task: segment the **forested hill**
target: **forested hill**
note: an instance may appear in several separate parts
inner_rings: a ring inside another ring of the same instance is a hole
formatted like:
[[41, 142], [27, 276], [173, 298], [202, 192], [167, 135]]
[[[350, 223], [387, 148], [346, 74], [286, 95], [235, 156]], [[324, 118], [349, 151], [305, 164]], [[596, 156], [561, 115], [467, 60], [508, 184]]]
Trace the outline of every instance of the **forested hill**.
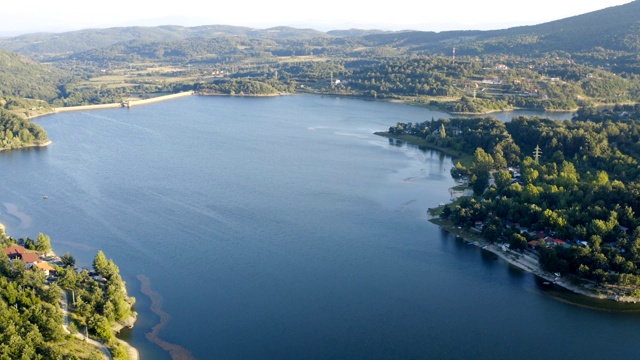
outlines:
[[168, 25], [155, 27], [121, 27], [102, 29], [87, 29], [76, 31], [60, 33], [44, 33], [28, 34], [10, 38], [0, 38], [0, 48], [6, 49], [30, 56], [36, 59], [49, 59], [61, 54], [77, 53], [110, 46], [115, 44], [136, 41], [161, 42], [200, 38], [205, 38], [225, 36], [241, 36], [251, 38], [269, 38], [280, 39], [295, 38], [299, 39], [329, 36], [323, 32], [307, 29], [298, 29], [287, 27], [278, 27], [262, 30], [245, 27], [221, 25], [213, 25], [190, 27]]
[[598, 49], [627, 52], [638, 52], [640, 48], [640, 0], [630, 3], [543, 24], [490, 31], [451, 31], [439, 32], [409, 31], [391, 32], [355, 29], [324, 32], [311, 29], [300, 29], [289, 27], [277, 27], [266, 29], [257, 29], [236, 26], [212, 25], [194, 27], [172, 26], [146, 27], [125, 27], [102, 29], [89, 29], [60, 33], [40, 33], [0, 39], [0, 48], [24, 54], [38, 60], [54, 60], [63, 54], [67, 57], [90, 50], [134, 42], [152, 42], [156, 43], [200, 39], [205, 41], [213, 37], [243, 37], [249, 39], [269, 39], [277, 42], [289, 40], [315, 40], [345, 39], [348, 43], [371, 47], [387, 47], [403, 53], [434, 54], [449, 54], [455, 45], [459, 55], [471, 55], [499, 53], [526, 55], [559, 51], [570, 52], [588, 52]]
[[589, 51], [599, 47], [609, 50], [631, 52], [637, 52], [640, 48], [640, 1], [636, 0], [630, 3], [560, 20], [533, 26], [521, 27], [492, 32], [488, 34], [494, 39], [488, 43], [497, 43], [501, 36], [508, 38], [503, 42], [515, 50], [519, 50], [527, 53], [556, 51], [577, 52]]
[[470, 55], [492, 53], [530, 54], [555, 51], [574, 52], [590, 51], [600, 47], [607, 50], [631, 52], [637, 52], [640, 47], [640, 1], [636, 0], [630, 3], [538, 25], [517, 27], [502, 30], [486, 31], [450, 31], [437, 33], [433, 32], [411, 32], [369, 35], [364, 38], [374, 43], [405, 47], [413, 51], [438, 52], [450, 52], [454, 45], [459, 55]]
[[56, 68], [38, 63], [24, 56], [8, 51], [0, 50], [0, 98], [17, 97], [22, 98], [41, 99], [48, 100], [56, 98], [58, 92], [57, 85], [65, 76], [64, 72]]

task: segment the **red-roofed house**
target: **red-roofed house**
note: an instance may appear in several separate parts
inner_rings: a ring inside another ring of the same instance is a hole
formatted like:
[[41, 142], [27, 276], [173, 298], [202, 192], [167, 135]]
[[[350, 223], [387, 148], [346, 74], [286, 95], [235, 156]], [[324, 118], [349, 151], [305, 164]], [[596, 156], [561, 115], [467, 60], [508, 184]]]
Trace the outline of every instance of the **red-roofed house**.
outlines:
[[21, 258], [23, 262], [27, 265], [27, 268], [29, 268], [35, 264], [39, 262], [39, 258], [37, 254], [35, 253], [24, 253]]
[[11, 259], [22, 258], [22, 256], [26, 251], [26, 250], [23, 246], [17, 245], [13, 245], [9, 247], [4, 249], [5, 254]]

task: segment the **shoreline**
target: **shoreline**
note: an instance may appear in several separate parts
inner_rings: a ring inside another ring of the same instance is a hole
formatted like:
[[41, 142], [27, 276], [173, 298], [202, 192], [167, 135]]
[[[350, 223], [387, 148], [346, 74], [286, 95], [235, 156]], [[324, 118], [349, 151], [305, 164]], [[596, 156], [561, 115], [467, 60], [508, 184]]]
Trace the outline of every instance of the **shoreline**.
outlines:
[[36, 118], [54, 114], [78, 111], [86, 111], [106, 109], [125, 108], [130, 108], [134, 106], [138, 106], [156, 103], [194, 95], [195, 91], [187, 91], [173, 94], [163, 95], [147, 99], [129, 100], [124, 100], [121, 102], [104, 104], [84, 105], [64, 107], [57, 107], [52, 109], [52, 111], [38, 114], [28, 117], [31, 120]]
[[217, 96], [238, 97], [276, 97], [281, 96], [290, 95], [292, 94], [286, 93], [264, 94], [231, 94], [207, 92], [197, 92], [193, 91], [194, 95], [201, 96]]
[[611, 291], [611, 289], [601, 288], [588, 288], [584, 286], [572, 283], [570, 277], [557, 276], [541, 268], [536, 258], [525, 253], [520, 253], [509, 250], [504, 251], [497, 245], [487, 241], [479, 234], [472, 234], [464, 230], [458, 228], [434, 216], [428, 220], [442, 229], [475, 245], [494, 254], [509, 264], [519, 268], [551, 283], [574, 293], [596, 299], [607, 300], [624, 303], [635, 303], [640, 302], [640, 298], [626, 295], [612, 294], [603, 294], [597, 292], [599, 291]]
[[[430, 144], [423, 140], [418, 138], [413, 135], [403, 135], [397, 136], [393, 135], [386, 131], [378, 131], [373, 134], [379, 136], [403, 142], [441, 152], [451, 157], [454, 165], [456, 160], [467, 166], [471, 166], [471, 161], [469, 156], [463, 152], [440, 147]], [[412, 137], [414, 138], [407, 138]]]
[[[254, 94], [230, 94], [207, 92], [201, 92], [192, 90], [182, 92], [154, 97], [146, 99], [130, 100], [126, 100], [116, 103], [85, 105], [52, 108], [51, 111], [28, 116], [27, 119], [33, 119], [44, 116], [53, 114], [77, 111], [84, 111], [119, 108], [127, 108], [175, 99], [193, 95], [202, 96], [218, 96], [241, 97], [274, 97], [290, 95], [296, 95], [297, 93]], [[567, 110], [567, 109], [542, 110], [533, 108], [527, 108], [515, 107], [510, 109], [494, 110], [476, 113], [470, 112], [452, 112], [445, 108], [423, 104], [411, 99], [384, 99], [372, 98], [362, 95], [355, 95], [331, 93], [324, 94], [320, 93], [305, 93], [312, 95], [325, 95], [354, 98], [358, 99], [393, 102], [411, 106], [419, 106], [445, 112], [453, 116], [478, 116], [489, 115], [493, 113], [508, 112], [518, 110], [543, 111], [550, 112], [574, 112], [578, 109]]]
[[140, 355], [139, 350], [128, 342], [117, 337], [119, 333], [122, 329], [126, 327], [132, 329], [137, 321], [137, 315], [132, 315], [124, 320], [120, 322], [112, 328], [115, 334], [116, 334], [115, 338], [117, 342], [124, 346], [130, 360], [140, 360]]
[[48, 139], [47, 141], [40, 143], [41, 142], [36, 142], [16, 148], [11, 148], [3, 147], [5, 148], [0, 148], [0, 151], [16, 150], [32, 148], [43, 148], [48, 146], [52, 144], [53, 143], [52, 141]]

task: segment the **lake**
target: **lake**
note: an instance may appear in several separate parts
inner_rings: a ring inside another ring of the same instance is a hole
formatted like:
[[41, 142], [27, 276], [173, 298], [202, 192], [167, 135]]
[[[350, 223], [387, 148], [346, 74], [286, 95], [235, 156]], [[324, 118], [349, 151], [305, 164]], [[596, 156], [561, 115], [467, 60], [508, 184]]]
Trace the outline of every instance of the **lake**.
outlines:
[[[144, 336], [163, 319], [163, 325], [156, 333], [165, 345], [199, 359], [416, 359], [570, 359], [635, 358], [640, 348], [636, 339], [640, 318], [637, 307], [592, 301], [540, 285], [536, 278], [449, 234], [427, 221], [427, 209], [449, 200], [451, 157], [372, 135], [399, 122], [418, 122], [450, 115], [400, 104], [318, 96], [292, 96], [260, 98], [194, 96], [142, 107], [59, 114], [38, 119], [54, 143], [48, 148], [0, 153], [2, 203], [0, 219], [12, 237], [36, 237], [39, 231], [50, 235], [56, 253], [72, 252], [80, 265], [88, 268], [99, 249], [116, 262], [131, 294], [137, 298], [138, 324], [121, 335], [139, 349], [143, 359], [170, 359], [170, 354]], [[162, 318], [151, 310], [152, 299], [141, 291], [141, 279], [148, 279], [151, 288], [161, 299]], [[551, 114], [555, 117], [570, 118], [570, 114]]]

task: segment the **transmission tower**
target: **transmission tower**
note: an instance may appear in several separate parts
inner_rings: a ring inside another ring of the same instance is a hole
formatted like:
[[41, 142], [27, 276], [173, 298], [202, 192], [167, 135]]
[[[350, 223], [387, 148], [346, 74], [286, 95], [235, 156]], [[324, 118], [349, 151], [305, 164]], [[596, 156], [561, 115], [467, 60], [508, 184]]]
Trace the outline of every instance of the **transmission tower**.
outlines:
[[539, 163], [539, 157], [540, 157], [542, 153], [540, 148], [539, 145], [536, 145], [536, 147], [533, 153], [535, 158], [535, 162], [538, 163]]

